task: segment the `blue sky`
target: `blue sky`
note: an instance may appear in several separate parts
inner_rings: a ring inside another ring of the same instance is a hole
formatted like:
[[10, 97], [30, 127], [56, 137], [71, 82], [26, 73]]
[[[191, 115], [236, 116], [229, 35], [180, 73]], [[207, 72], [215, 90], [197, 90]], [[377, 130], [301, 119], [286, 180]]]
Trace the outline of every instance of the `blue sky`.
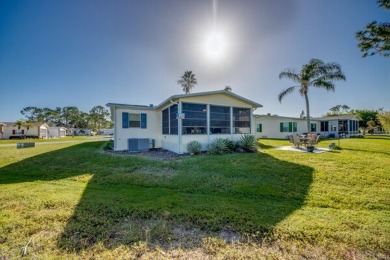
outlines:
[[[285, 97], [281, 105], [277, 99], [278, 93], [294, 83], [286, 79], [279, 80], [278, 73], [287, 68], [299, 68], [311, 58], [319, 58], [326, 62], [339, 62], [348, 80], [336, 83], [336, 92], [332, 93], [317, 89], [311, 90], [309, 94], [312, 116], [319, 116], [327, 112], [330, 107], [339, 104], [346, 104], [355, 109], [390, 109], [390, 59], [378, 56], [362, 59], [354, 34], [372, 20], [389, 21], [389, 11], [378, 8], [375, 0], [290, 0], [238, 1], [218, 0], [214, 16], [212, 0], [101, 1], [95, 0], [39, 1], [0, 0], [0, 121], [14, 121], [21, 118], [20, 110], [26, 106], [51, 107], [76, 106], [86, 112], [96, 105], [104, 105], [110, 102], [147, 105], [158, 104], [171, 95], [183, 93], [176, 81], [185, 70], [191, 70], [197, 75], [198, 83], [193, 92], [209, 91], [222, 89], [227, 85], [232, 86], [233, 92], [263, 105], [256, 113], [268, 113], [298, 117], [306, 105], [297, 92]], [[205, 54], [203, 43], [208, 33], [214, 27], [225, 34], [227, 47], [223, 57], [217, 60], [210, 60]]]

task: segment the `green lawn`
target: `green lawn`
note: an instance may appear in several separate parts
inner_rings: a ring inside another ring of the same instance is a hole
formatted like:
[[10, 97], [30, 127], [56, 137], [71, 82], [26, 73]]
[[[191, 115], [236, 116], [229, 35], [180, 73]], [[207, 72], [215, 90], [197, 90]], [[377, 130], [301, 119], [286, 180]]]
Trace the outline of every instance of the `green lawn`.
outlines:
[[[320, 154], [314, 154], [275, 150], [271, 147], [289, 144], [284, 140], [261, 140], [262, 152], [255, 154], [231, 154], [219, 156], [200, 156], [168, 161], [162, 161], [135, 156], [113, 155], [102, 150], [106, 142], [65, 143], [40, 146], [18, 150], [13, 147], [0, 147], [0, 257], [20, 258], [22, 247], [27, 245], [27, 258], [132, 258], [142, 256], [149, 258], [177, 257], [182, 258], [204, 258], [210, 256], [220, 258], [260, 257], [285, 258], [384, 258], [390, 256], [390, 173], [390, 138], [374, 138], [340, 140], [341, 150]], [[319, 144], [324, 147], [335, 141], [324, 141]]]
[[75, 137], [70, 136], [66, 136], [66, 137], [59, 138], [41, 139], [30, 139], [32, 138], [24, 139], [4, 139], [0, 140], [0, 145], [5, 144], [13, 144], [27, 142], [34, 142], [38, 143], [47, 142], [51, 142], [74, 141], [86, 141], [86, 140], [90, 141], [105, 138], [109, 139], [108, 138], [103, 136], [73, 136]]

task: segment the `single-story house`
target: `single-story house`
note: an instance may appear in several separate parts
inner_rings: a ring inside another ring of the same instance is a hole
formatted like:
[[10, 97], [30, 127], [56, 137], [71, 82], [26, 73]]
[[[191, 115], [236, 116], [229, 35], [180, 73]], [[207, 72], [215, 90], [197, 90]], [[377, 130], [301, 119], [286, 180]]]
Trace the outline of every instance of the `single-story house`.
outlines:
[[18, 127], [15, 122], [3, 122], [3, 125], [4, 124], [2, 128], [3, 134], [2, 138], [4, 139], [17, 138], [26, 137], [43, 139], [47, 139], [48, 137], [49, 127], [47, 124], [43, 123], [33, 122], [35, 123], [27, 123], [31, 126], [27, 129], [26, 127]]
[[69, 136], [92, 136], [96, 134], [95, 132], [94, 132], [90, 129], [84, 129], [74, 128], [70, 128], [66, 130], [66, 135]]
[[0, 139], [3, 139], [3, 127], [5, 124], [0, 122]]
[[342, 137], [351, 137], [359, 135], [359, 122], [360, 118], [355, 115], [341, 115], [339, 116], [323, 117], [314, 119], [320, 122], [319, 132], [324, 136], [337, 137], [335, 138]]
[[110, 129], [100, 129], [98, 132], [99, 135], [114, 135], [114, 129], [112, 128]]
[[[287, 138], [288, 135], [307, 133], [307, 125], [306, 118], [301, 118], [289, 117], [274, 115], [254, 115], [254, 121], [256, 125], [256, 137], [265, 138]], [[310, 119], [310, 132], [319, 134], [324, 137], [331, 137], [335, 138], [344, 137], [350, 137], [357, 136], [359, 133], [358, 127], [359, 119], [356, 115], [341, 115], [341, 116], [314, 118]]]
[[197, 140], [202, 144], [202, 148], [206, 150], [208, 145], [217, 137], [227, 138], [236, 142], [242, 135], [249, 134], [254, 134], [256, 130], [253, 120], [253, 110], [263, 106], [255, 102], [228, 91], [223, 90], [197, 93], [175, 95], [168, 98], [160, 104], [156, 106], [146, 106], [112, 103], [106, 104], [110, 108], [112, 120], [114, 121], [114, 150], [119, 151], [124, 150], [137, 151], [155, 147], [156, 148], [163, 148], [180, 154], [187, 152], [186, 145], [191, 141]]
[[49, 127], [49, 138], [61, 138], [66, 136], [66, 128], [64, 127]]
[[[306, 118], [301, 118], [289, 117], [274, 115], [258, 115], [254, 115], [254, 121], [256, 125], [256, 131], [255, 136], [262, 138], [276, 138], [287, 139], [289, 135], [293, 135], [298, 134], [307, 133], [307, 123]], [[311, 132], [317, 133], [319, 130], [319, 121], [312, 119], [310, 123], [311, 128]]]

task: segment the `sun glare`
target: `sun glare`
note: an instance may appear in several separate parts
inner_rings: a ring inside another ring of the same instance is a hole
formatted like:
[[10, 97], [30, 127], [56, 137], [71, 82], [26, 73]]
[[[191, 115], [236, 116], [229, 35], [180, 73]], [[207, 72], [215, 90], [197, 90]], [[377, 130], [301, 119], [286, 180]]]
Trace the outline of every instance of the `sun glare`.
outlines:
[[206, 38], [205, 36], [204, 47], [204, 53], [206, 57], [207, 58], [211, 60], [219, 60], [223, 58], [226, 54], [227, 48], [227, 40], [224, 34], [223, 34], [219, 32], [211, 32]]

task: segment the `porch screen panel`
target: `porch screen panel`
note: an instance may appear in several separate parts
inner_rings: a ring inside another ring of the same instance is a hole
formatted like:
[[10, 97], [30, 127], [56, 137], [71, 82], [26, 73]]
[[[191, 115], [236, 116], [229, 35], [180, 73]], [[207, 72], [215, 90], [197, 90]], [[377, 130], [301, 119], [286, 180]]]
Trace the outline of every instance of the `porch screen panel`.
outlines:
[[194, 134], [207, 134], [207, 109], [205, 104], [183, 103], [182, 104], [182, 111], [185, 115], [185, 119], [182, 120], [182, 133], [183, 135]]
[[170, 134], [173, 135], [177, 135], [178, 133], [178, 121], [177, 116], [178, 110], [178, 106], [179, 105], [175, 104], [170, 107]]
[[328, 121], [321, 121], [320, 130], [322, 132], [327, 132], [329, 131], [329, 127], [327, 126], [329, 126]]
[[162, 112], [162, 134], [169, 134], [169, 108], [168, 108], [164, 110]]
[[210, 134], [230, 134], [230, 107], [218, 106], [210, 106]]
[[250, 126], [251, 123], [250, 118], [250, 109], [246, 108], [235, 108], [234, 106], [233, 111], [233, 121], [234, 133], [237, 134], [249, 134], [251, 133]]

